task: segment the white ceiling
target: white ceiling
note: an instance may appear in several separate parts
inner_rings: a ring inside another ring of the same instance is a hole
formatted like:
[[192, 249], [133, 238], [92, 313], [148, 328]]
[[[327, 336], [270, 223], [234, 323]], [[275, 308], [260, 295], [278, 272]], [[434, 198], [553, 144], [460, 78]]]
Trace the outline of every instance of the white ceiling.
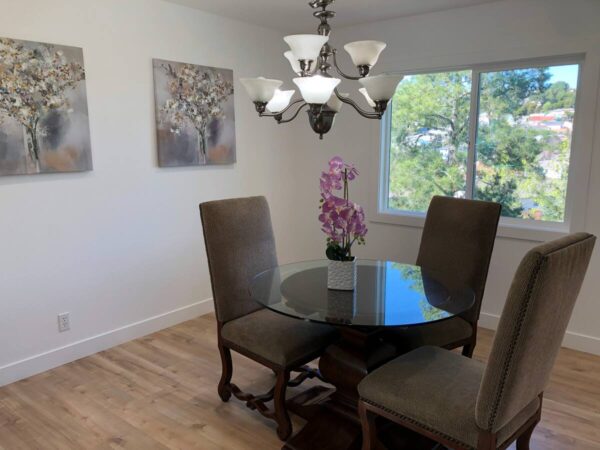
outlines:
[[[319, 21], [312, 16], [312, 9], [308, 5], [308, 0], [165, 0], [224, 16], [287, 32], [313, 32], [316, 28]], [[436, 11], [493, 2], [499, 0], [339, 0], [330, 7], [338, 14], [331, 22], [333, 27], [339, 27]]]

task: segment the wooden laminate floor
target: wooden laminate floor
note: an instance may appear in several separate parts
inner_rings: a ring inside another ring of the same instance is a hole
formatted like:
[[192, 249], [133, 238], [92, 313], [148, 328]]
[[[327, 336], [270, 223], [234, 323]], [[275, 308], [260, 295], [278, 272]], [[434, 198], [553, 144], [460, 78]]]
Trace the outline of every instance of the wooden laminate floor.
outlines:
[[[212, 315], [207, 315], [4, 387], [0, 389], [0, 450], [34, 449], [251, 449], [264, 450], [280, 448], [281, 444], [276, 437], [273, 424], [245, 408], [239, 401], [221, 402], [215, 391], [221, 369], [216, 344], [216, 324]], [[542, 422], [535, 431], [532, 449], [600, 449], [600, 357], [564, 349], [553, 372], [550, 386], [546, 393]], [[234, 358], [234, 382], [250, 390], [262, 391], [274, 381], [271, 372], [240, 356]], [[482, 329], [475, 357], [486, 360], [494, 333]], [[294, 419], [297, 430], [302, 421]], [[305, 385], [292, 391], [304, 389]]]

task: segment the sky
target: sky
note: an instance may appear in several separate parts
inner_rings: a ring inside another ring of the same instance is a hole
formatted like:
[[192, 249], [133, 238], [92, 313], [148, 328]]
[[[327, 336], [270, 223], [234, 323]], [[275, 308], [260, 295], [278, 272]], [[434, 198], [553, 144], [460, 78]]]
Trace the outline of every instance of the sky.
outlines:
[[552, 76], [550, 80], [553, 83], [559, 81], [563, 81], [569, 84], [570, 88], [576, 88], [577, 86], [578, 71], [579, 65], [568, 65], [566, 66], [555, 66], [550, 68], [549, 71]]

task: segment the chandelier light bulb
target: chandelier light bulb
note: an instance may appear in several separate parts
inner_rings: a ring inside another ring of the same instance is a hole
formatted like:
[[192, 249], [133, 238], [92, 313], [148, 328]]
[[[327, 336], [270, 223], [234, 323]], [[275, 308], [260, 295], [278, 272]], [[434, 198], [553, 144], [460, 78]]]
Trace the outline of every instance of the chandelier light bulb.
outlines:
[[276, 90], [284, 83], [281, 80], [269, 79], [262, 77], [256, 78], [241, 78], [240, 81], [244, 86], [250, 98], [254, 102], [267, 103], [272, 99]]
[[359, 41], [349, 43], [344, 46], [344, 48], [349, 54], [355, 66], [360, 66], [365, 65], [371, 67], [376, 64], [380, 54], [385, 48], [387, 44], [381, 41], [369, 40]]
[[364, 87], [368, 95], [373, 102], [384, 101], [390, 100], [393, 96], [396, 90], [398, 83], [403, 79], [403, 75], [387, 74], [380, 75], [366, 77], [358, 80], [360, 84]]
[[[327, 105], [329, 108], [337, 113], [342, 109], [343, 103], [337, 96], [334, 91], [331, 96], [327, 103]], [[339, 95], [345, 98], [349, 97], [349, 93], [340, 93]]]
[[302, 35], [291, 35], [284, 37], [284, 41], [288, 44], [294, 56], [295, 60], [315, 61], [318, 57], [322, 47], [327, 43], [329, 37], [327, 36], [308, 34]]
[[302, 77], [294, 78], [294, 82], [298, 87], [304, 100], [309, 104], [325, 104], [330, 98], [336, 86], [340, 83], [340, 79], [321, 76], [321, 74], [309, 77]]
[[[287, 50], [289, 51], [284, 52], [284, 56], [289, 62], [293, 71], [297, 74], [300, 75], [302, 71], [299, 61], [295, 58], [294, 54], [291, 50]], [[317, 67], [317, 64], [312, 64], [309, 73], [314, 73]]]
[[289, 62], [291, 66], [294, 73], [299, 74], [301, 73], [301, 69], [299, 61], [295, 58], [294, 53], [290, 50], [287, 51], [283, 53], [285, 57]]
[[296, 90], [286, 90], [284, 91], [277, 89], [274, 94], [273, 98], [267, 103], [266, 108], [269, 112], [273, 113], [277, 113], [283, 110], [288, 106], [295, 91]]
[[367, 91], [364, 87], [360, 88], [357, 90], [363, 95], [367, 102], [369, 106], [374, 108], [376, 105], [374, 101], [372, 100]]

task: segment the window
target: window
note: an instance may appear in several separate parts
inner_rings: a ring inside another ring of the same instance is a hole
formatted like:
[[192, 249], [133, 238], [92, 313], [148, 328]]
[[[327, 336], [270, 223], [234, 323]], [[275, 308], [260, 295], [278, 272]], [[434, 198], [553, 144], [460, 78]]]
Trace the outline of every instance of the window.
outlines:
[[433, 194], [501, 202], [503, 221], [525, 223], [565, 224], [567, 217], [567, 191], [579, 63], [569, 62], [564, 64], [520, 66], [502, 66], [410, 75], [399, 84], [384, 123], [384, 175], [380, 210], [393, 213], [421, 214], [425, 212]]

